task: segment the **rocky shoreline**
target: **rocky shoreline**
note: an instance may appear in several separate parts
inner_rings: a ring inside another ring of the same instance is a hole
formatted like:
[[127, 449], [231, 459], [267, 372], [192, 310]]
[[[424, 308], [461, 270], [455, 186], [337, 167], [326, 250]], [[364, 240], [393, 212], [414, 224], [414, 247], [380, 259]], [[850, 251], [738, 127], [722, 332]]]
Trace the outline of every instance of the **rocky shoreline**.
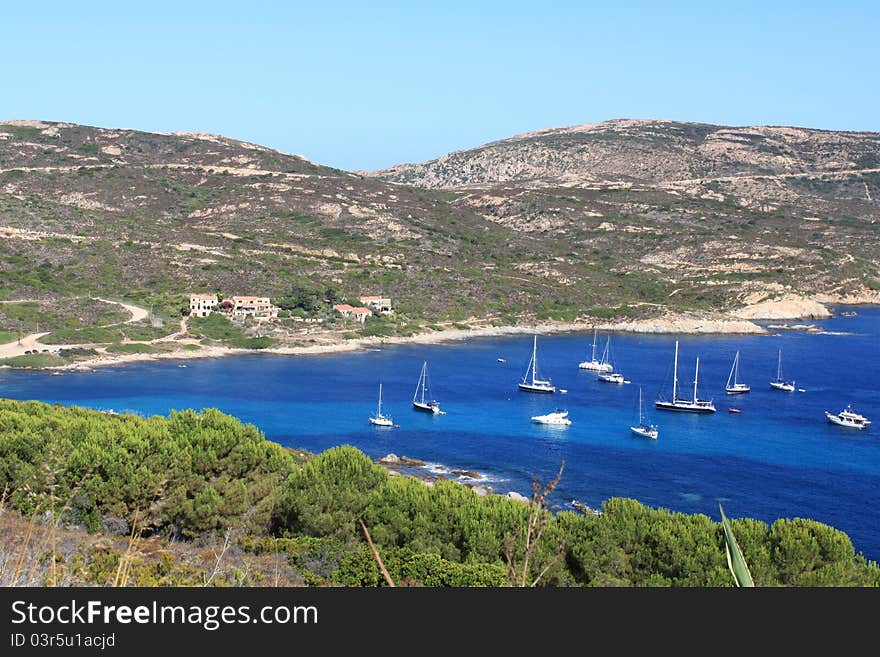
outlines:
[[[486, 483], [487, 476], [482, 473], [470, 470], [452, 469], [440, 464], [427, 462], [420, 459], [390, 453], [383, 457], [375, 459], [375, 463], [384, 467], [391, 476], [408, 476], [416, 479], [430, 487], [440, 480], [452, 480], [468, 487], [476, 494], [481, 496], [496, 495], [524, 503], [530, 503], [530, 498], [516, 491], [512, 490], [502, 493]], [[603, 511], [593, 508], [578, 500], [572, 500], [568, 505], [574, 510], [586, 515], [601, 515]]]

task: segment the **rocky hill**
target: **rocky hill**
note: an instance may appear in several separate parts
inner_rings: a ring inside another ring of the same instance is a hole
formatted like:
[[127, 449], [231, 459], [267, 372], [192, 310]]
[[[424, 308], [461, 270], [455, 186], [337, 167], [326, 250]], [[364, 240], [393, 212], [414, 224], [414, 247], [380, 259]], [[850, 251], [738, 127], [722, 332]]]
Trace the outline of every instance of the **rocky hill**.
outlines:
[[515, 182], [531, 186], [549, 185], [626, 184], [681, 184], [735, 177], [826, 174], [853, 175], [880, 172], [880, 133], [836, 132], [789, 127], [734, 127], [655, 120], [611, 120], [603, 123], [541, 130], [486, 144], [470, 150], [454, 152], [423, 164], [404, 164], [372, 173], [384, 179], [431, 188], [452, 188]]
[[683, 293], [694, 306], [730, 307], [790, 293], [820, 296], [827, 301], [841, 298], [877, 300], [880, 242], [880, 133], [836, 132], [788, 127], [733, 127], [654, 120], [615, 120], [596, 124], [537, 131], [450, 154], [422, 164], [405, 164], [369, 174], [396, 184], [454, 191], [457, 205], [473, 209], [487, 219], [517, 231], [567, 240], [575, 258], [628, 277], [644, 279], [642, 300], [660, 302]]
[[[281, 296], [332, 288], [342, 296], [383, 293], [395, 299], [398, 327], [482, 318], [500, 324], [549, 319], [638, 319], [669, 310], [726, 311], [780, 295], [823, 295], [827, 300], [871, 298], [880, 287], [880, 230], [880, 135], [785, 128], [736, 128], [658, 121], [616, 121], [526, 134], [418, 165], [405, 165], [370, 174], [337, 170], [258, 145], [207, 134], [162, 134], [36, 121], [0, 122], [0, 301], [31, 299], [51, 304], [58, 325], [78, 320], [60, 313], [69, 297], [96, 294], [129, 300], [172, 314], [190, 290]], [[0, 306], [0, 331], [14, 329]]]

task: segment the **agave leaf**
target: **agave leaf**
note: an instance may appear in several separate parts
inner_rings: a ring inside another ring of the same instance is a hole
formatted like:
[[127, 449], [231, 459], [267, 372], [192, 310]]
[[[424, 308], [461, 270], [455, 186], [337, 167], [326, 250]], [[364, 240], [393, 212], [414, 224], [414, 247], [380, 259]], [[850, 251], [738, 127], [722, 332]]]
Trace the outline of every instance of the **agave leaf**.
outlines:
[[736, 540], [729, 521], [725, 515], [720, 502], [719, 507], [725, 539], [725, 547], [728, 566], [738, 587], [755, 587], [754, 583], [746, 562], [743, 556], [740, 548]]

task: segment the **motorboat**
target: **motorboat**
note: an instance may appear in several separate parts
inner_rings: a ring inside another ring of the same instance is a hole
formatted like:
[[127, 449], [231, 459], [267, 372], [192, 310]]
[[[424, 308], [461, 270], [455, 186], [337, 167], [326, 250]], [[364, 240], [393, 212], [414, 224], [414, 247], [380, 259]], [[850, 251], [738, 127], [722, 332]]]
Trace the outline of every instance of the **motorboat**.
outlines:
[[837, 414], [835, 414], [825, 411], [825, 414], [829, 422], [841, 426], [851, 428], [864, 429], [872, 423], [864, 416], [853, 411], [850, 404], [846, 408]]
[[556, 411], [542, 415], [532, 416], [532, 421], [540, 424], [557, 425], [571, 425], [572, 423], [568, 416], [568, 411], [556, 409]]

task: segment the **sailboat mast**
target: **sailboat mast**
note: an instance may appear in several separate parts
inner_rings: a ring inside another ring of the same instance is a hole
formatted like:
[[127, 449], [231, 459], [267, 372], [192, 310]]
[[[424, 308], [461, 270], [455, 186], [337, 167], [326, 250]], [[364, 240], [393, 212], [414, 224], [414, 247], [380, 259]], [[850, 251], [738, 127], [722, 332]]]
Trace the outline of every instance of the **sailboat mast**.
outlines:
[[538, 337], [534, 336], [534, 341], [532, 363], [532, 383], [534, 384], [536, 377], [536, 372], [537, 350], [536, 341]]
[[379, 389], [379, 393], [377, 411], [377, 418], [382, 416], [381, 415], [381, 411], [382, 389], [382, 384], [380, 383]]
[[778, 352], [778, 366], [777, 377], [777, 381], [781, 381], [782, 380], [781, 373], [781, 348]]
[[697, 357], [696, 362], [695, 376], [694, 383], [693, 402], [696, 403], [698, 398], [697, 395], [698, 376], [699, 368], [699, 357]]
[[592, 362], [596, 362], [596, 358], [597, 336], [597, 329], [595, 329], [594, 332], [594, 339], [592, 345]]
[[425, 402], [425, 394], [427, 382], [426, 363], [424, 363], [423, 366], [421, 380], [421, 401], [423, 405]]
[[678, 350], [679, 344], [677, 340], [675, 343], [674, 376], [673, 377], [673, 392], [672, 401], [675, 402], [677, 395], [677, 379], [678, 357]]
[[732, 381], [735, 386], [738, 382], [738, 371], [739, 351], [737, 351], [732, 365], [731, 371], [728, 378], [726, 387], [730, 389]]
[[639, 426], [644, 425], [643, 413], [642, 392], [642, 388], [640, 385], [639, 390]]

